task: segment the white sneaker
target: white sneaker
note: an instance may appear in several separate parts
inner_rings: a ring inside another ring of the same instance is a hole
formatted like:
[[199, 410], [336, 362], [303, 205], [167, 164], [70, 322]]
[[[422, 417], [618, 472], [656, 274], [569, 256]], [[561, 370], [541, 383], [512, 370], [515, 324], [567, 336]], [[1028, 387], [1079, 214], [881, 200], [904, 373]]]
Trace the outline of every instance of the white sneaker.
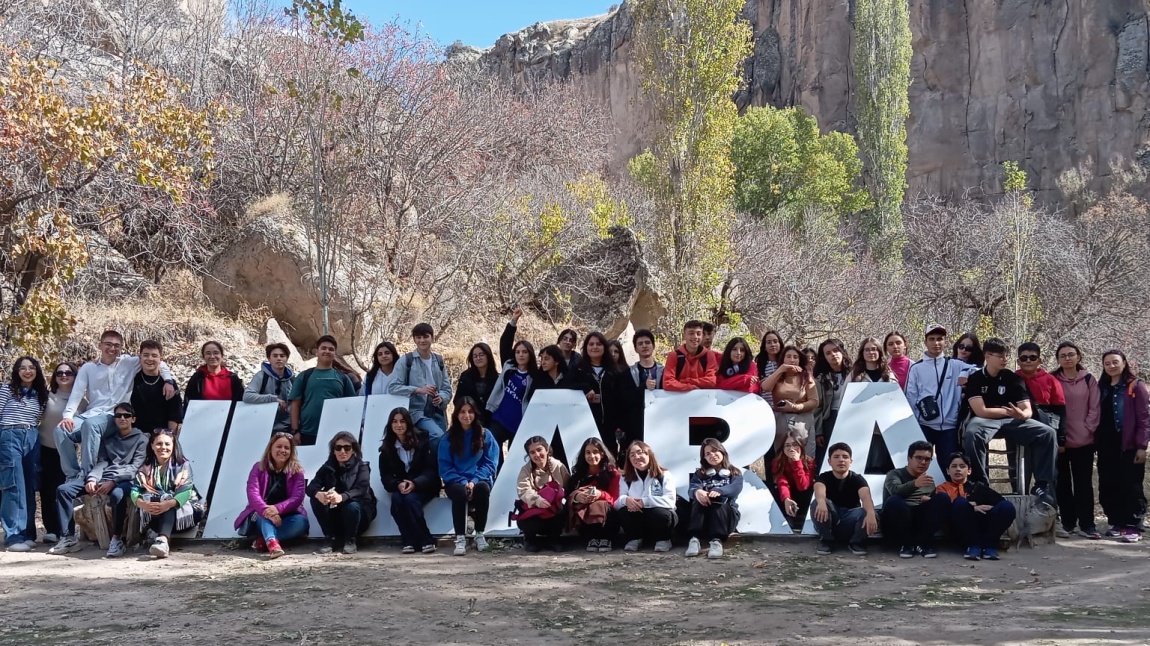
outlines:
[[461, 556], [465, 555], [466, 551], [467, 543], [467, 539], [465, 535], [461, 536], [457, 536], [455, 540], [455, 546], [453, 554], [456, 556]]
[[665, 540], [663, 541], [657, 541], [654, 548], [654, 552], [669, 552], [672, 546], [671, 540]]
[[710, 559], [715, 559], [723, 557], [723, 547], [721, 541], [715, 539], [710, 541], [708, 551], [706, 556]]
[[32, 549], [26, 542], [22, 541], [21, 542], [13, 543], [7, 547], [7, 551], [12, 552], [28, 552]]
[[122, 556], [126, 553], [126, 546], [121, 538], [116, 537], [111, 539], [106, 555], [107, 558], [114, 558]]
[[78, 551], [83, 548], [75, 536], [70, 536], [66, 535], [61, 538], [53, 547], [48, 550], [48, 554], [59, 555]]
[[59, 539], [58, 534], [50, 533], [44, 534], [42, 542], [46, 544], [52, 544], [56, 543]]
[[1071, 532], [1060, 525], [1056, 525], [1055, 532], [1055, 536], [1058, 538], [1071, 538]]
[[36, 542], [33, 540], [26, 539], [26, 540], [22, 542], [30, 549], [34, 549]]
[[483, 552], [488, 551], [489, 547], [490, 547], [486, 539], [482, 533], [477, 531], [474, 536], [474, 540], [477, 551]]
[[149, 550], [150, 554], [160, 559], [168, 558], [170, 550], [167, 539], [160, 535], [150, 547]]
[[687, 548], [685, 554], [686, 557], [692, 557], [697, 556], [700, 552], [701, 547], [700, 542], [698, 538], [692, 537], [690, 540]]
[[624, 551], [629, 552], [635, 552], [639, 550], [641, 546], [641, 540], [631, 540], [626, 543], [624, 547]]
[[401, 554], [414, 554], [416, 550], [414, 546], [406, 545], [402, 547]]
[[424, 554], [430, 554], [436, 552], [437, 546], [433, 543], [422, 546], [421, 552]]

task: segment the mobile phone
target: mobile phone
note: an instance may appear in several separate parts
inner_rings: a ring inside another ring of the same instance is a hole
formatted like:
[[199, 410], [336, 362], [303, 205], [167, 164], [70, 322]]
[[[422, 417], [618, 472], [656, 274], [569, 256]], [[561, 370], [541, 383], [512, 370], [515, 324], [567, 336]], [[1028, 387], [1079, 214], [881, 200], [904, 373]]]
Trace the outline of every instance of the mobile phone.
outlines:
[[774, 405], [776, 409], [782, 409], [790, 404], [789, 400], [783, 400], [777, 401]]

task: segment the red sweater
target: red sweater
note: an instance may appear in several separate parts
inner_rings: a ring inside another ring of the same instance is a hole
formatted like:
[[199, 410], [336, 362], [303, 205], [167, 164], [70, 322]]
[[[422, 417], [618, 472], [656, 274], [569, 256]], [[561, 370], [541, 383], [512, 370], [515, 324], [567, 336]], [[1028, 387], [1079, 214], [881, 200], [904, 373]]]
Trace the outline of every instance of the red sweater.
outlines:
[[721, 390], [727, 390], [754, 393], [758, 393], [758, 370], [754, 360], [750, 364], [748, 372], [738, 374], [731, 376], [717, 376], [717, 388]]
[[781, 473], [776, 473], [776, 486], [781, 500], [786, 500], [792, 498], [792, 489], [797, 492], [809, 490], [813, 485], [814, 462], [809, 456], [804, 459], [799, 461], [784, 459], [784, 466]]
[[203, 373], [204, 377], [203, 399], [208, 400], [216, 400], [229, 401], [233, 399], [231, 375], [226, 366], [221, 366], [219, 372], [214, 375], [209, 372], [206, 366], [202, 366], [198, 369]]

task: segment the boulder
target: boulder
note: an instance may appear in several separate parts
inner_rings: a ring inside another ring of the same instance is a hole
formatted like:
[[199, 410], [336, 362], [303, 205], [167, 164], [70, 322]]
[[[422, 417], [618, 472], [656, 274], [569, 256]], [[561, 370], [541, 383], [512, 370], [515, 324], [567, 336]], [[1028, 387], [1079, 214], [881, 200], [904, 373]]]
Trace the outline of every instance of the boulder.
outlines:
[[290, 352], [288, 360], [288, 364], [293, 370], [298, 372], [304, 368], [304, 358], [294, 344], [290, 338], [283, 330], [275, 318], [269, 318], [265, 325], [264, 329], [260, 336], [259, 342], [265, 345], [276, 343], [283, 343], [288, 346]]
[[615, 226], [609, 229], [607, 237], [593, 242], [572, 255], [572, 260], [554, 268], [543, 279], [534, 305], [552, 320], [564, 320], [569, 313], [576, 323], [602, 332], [609, 338], [617, 338], [631, 324], [636, 328], [655, 327], [667, 311], [655, 289], [650, 284], [650, 272], [642, 257], [642, 248], [634, 232], [625, 227]]

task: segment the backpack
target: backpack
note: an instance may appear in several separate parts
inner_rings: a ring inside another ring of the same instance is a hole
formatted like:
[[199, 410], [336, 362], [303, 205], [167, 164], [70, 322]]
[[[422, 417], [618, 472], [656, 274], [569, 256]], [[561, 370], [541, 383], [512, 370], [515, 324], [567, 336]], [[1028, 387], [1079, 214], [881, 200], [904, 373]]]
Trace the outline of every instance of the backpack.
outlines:
[[[411, 351], [404, 356], [408, 359], [407, 363], [405, 379], [405, 384], [410, 386], [410, 375], [413, 363], [419, 358], [417, 351]], [[446, 373], [445, 365], [441, 356], [432, 352], [433, 362], [438, 369]]]
[[[676, 351], [677, 361], [675, 371], [675, 378], [679, 380], [687, 357], [684, 353]], [[704, 348], [701, 352], [700, 363], [705, 374], [707, 367], [707, 362], [709, 351]]]

